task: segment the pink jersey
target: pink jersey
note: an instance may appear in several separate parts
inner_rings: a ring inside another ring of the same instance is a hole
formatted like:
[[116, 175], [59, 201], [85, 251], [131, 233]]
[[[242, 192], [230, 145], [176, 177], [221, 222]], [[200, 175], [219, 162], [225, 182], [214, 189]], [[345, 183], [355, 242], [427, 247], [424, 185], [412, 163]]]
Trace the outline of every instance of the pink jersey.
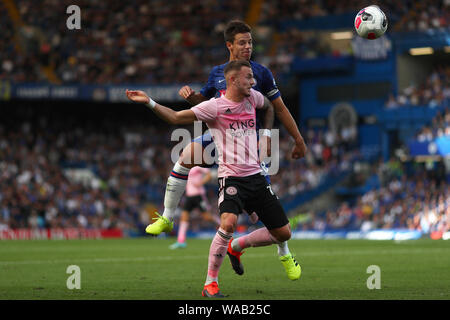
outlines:
[[205, 175], [210, 172], [210, 169], [196, 166], [189, 171], [189, 174], [186, 186], [186, 196], [192, 197], [191, 196], [205, 195], [206, 193], [205, 187], [202, 183], [202, 181]]
[[205, 122], [207, 125], [213, 138], [217, 151], [219, 164], [218, 177], [226, 177], [228, 176], [241, 177], [249, 176], [261, 172], [259, 161], [257, 145], [256, 118], [256, 112], [255, 108], [262, 108], [264, 104], [264, 98], [262, 94], [255, 90], [251, 89], [251, 94], [241, 102], [234, 102], [227, 99], [223, 96], [211, 99], [191, 108], [198, 120]]

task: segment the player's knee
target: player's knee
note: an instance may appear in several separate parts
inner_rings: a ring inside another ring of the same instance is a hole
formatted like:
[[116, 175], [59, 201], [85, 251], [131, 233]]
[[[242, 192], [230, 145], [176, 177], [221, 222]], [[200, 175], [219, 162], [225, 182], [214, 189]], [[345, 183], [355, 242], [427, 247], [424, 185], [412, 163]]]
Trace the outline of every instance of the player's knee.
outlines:
[[276, 239], [280, 242], [283, 242], [288, 241], [291, 237], [291, 233], [292, 232], [288, 231], [286, 232], [285, 232], [279, 235], [280, 236]]
[[180, 219], [180, 221], [188, 222], [189, 220], [189, 213], [186, 211], [182, 211]]
[[227, 232], [228, 233], [234, 233], [236, 226], [236, 224], [230, 221], [226, 221], [221, 223], [221, 228]]
[[237, 216], [231, 213], [223, 213], [221, 216], [221, 220], [220, 227], [224, 230], [229, 233], [233, 233], [235, 230], [237, 222]]
[[191, 160], [189, 156], [185, 156], [182, 154], [179, 159], [179, 161], [178, 161], [180, 165], [186, 168], [191, 169], [195, 166], [192, 159]]
[[279, 230], [278, 231], [275, 235], [273, 235], [277, 241], [282, 242], [288, 241], [291, 237], [291, 232], [290, 228], [283, 228]]
[[184, 148], [181, 155], [180, 156], [179, 160], [180, 164], [188, 168], [191, 168], [197, 165], [202, 165], [203, 163], [203, 148], [201, 144], [192, 142]]

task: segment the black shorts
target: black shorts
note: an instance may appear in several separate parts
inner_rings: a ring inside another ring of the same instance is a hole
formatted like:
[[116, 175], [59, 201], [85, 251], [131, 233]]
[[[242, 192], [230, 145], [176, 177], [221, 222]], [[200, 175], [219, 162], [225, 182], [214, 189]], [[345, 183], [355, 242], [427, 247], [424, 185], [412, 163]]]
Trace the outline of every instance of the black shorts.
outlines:
[[184, 203], [183, 210], [190, 212], [191, 211], [197, 208], [204, 212], [208, 211], [208, 205], [205, 198], [200, 195], [196, 195], [198, 196], [186, 196]]
[[279, 199], [273, 192], [270, 186], [264, 176], [258, 173], [247, 177], [233, 177], [219, 178], [219, 213], [229, 212], [238, 215], [245, 210], [248, 213], [256, 212], [259, 218], [269, 230], [282, 227], [289, 223], [284, 210]]

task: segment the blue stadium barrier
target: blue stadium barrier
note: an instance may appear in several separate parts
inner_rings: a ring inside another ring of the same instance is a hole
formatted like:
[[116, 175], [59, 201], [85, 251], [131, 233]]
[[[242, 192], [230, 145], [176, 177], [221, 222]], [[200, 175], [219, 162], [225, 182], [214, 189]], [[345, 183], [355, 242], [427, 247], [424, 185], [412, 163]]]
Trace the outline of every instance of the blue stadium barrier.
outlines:
[[295, 57], [291, 65], [292, 72], [303, 73], [308, 73], [324, 71], [347, 71], [353, 68], [354, 64], [354, 56], [346, 56], [344, 57], [323, 57], [312, 59], [307, 59]]
[[288, 212], [320, 195], [340, 183], [351, 174], [351, 169], [348, 169], [339, 173], [336, 175], [332, 174], [322, 181], [319, 186], [311, 190], [303, 191], [294, 196], [286, 196], [281, 198], [284, 210]]
[[336, 189], [336, 194], [343, 196], [359, 196], [364, 194], [371, 190], [380, 188], [380, 183], [379, 178], [377, 174], [374, 174], [368, 178], [366, 182], [363, 186], [351, 188], [349, 187], [340, 187]]
[[406, 32], [392, 33], [391, 36], [394, 42], [396, 51], [399, 52], [407, 51], [411, 48], [416, 47], [431, 47], [435, 49], [439, 49], [449, 45], [450, 41], [450, 26], [441, 30], [435, 29], [431, 29], [425, 32], [420, 32], [416, 31], [412, 32]]
[[291, 239], [356, 239], [379, 240], [413, 240], [420, 239], [423, 235], [422, 231], [403, 229], [376, 229], [378, 230], [362, 231], [339, 230], [333, 231], [293, 231]]
[[[124, 93], [126, 89], [142, 90], [147, 92], [151, 92], [153, 99], [161, 101], [183, 101], [178, 92], [183, 84], [163, 85], [127, 84], [115, 85], [86, 85], [74, 84], [54, 85], [42, 83], [24, 83], [18, 84], [4, 80], [0, 82], [0, 100], [21, 99], [35, 99], [74, 100], [100, 102], [110, 102], [117, 103], [130, 102]], [[192, 84], [191, 88], [197, 92], [203, 87], [199, 84]]]
[[299, 20], [291, 19], [293, 20], [286, 20], [279, 23], [279, 27], [280, 31], [285, 31], [291, 28], [296, 28], [302, 30], [333, 30], [349, 28], [353, 29], [353, 25], [355, 17], [358, 12], [343, 13], [345, 14], [332, 15], [320, 16]]

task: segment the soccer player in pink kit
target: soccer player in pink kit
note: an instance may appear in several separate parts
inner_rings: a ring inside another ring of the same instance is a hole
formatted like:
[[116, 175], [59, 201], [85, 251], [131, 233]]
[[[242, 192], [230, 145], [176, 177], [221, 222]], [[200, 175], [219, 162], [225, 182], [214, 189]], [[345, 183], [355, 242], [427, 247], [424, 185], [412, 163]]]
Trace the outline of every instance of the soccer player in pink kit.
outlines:
[[168, 248], [173, 249], [185, 248], [187, 246], [186, 241], [186, 234], [189, 227], [189, 216], [190, 212], [197, 208], [201, 211], [202, 216], [205, 221], [210, 221], [219, 224], [220, 222], [219, 218], [216, 219], [210, 212], [208, 202], [206, 198], [206, 189], [204, 185], [209, 181], [210, 181], [212, 176], [209, 168], [195, 167], [190, 170], [186, 186], [186, 195], [183, 208], [181, 214], [177, 238], [177, 241]]
[[[204, 87], [198, 92], [193, 91], [189, 86], [183, 86], [178, 93], [193, 106], [214, 97], [218, 97], [226, 92], [227, 85], [223, 70], [230, 61], [239, 60], [246, 60], [250, 62], [255, 82], [254, 89], [260, 92], [270, 101], [269, 106], [264, 112], [256, 112], [256, 118], [257, 128], [272, 129], [275, 114], [294, 140], [295, 144], [291, 153], [292, 159], [298, 159], [304, 156], [306, 147], [296, 124], [284, 102], [271, 72], [268, 68], [251, 60], [253, 48], [253, 43], [250, 26], [239, 20], [231, 20], [224, 28], [224, 38], [226, 46], [229, 51], [229, 61], [213, 67], [209, 75], [208, 80]], [[173, 227], [173, 216], [184, 192], [189, 172], [195, 166], [207, 166], [207, 162], [202, 156], [207, 148], [214, 144], [209, 133], [205, 133], [201, 136], [194, 138], [190, 144], [185, 147], [167, 180], [166, 191], [164, 197], [164, 210], [162, 215], [156, 213], [157, 217], [153, 223], [148, 225], [145, 230], [147, 234], [158, 235], [162, 232], [170, 232]], [[300, 278], [300, 268], [294, 264], [287, 242], [277, 243], [277, 251], [279, 259], [284, 268], [289, 279], [294, 280]], [[270, 155], [270, 130], [259, 130], [260, 156]], [[243, 265], [236, 263], [231, 247], [228, 254], [234, 270], [239, 276], [244, 273]], [[255, 223], [258, 218], [256, 214], [248, 211], [251, 223]], [[266, 174], [266, 178], [270, 184], [269, 174]], [[199, 154], [202, 161], [196, 160]], [[267, 169], [266, 165], [262, 165], [263, 169]]]
[[[207, 276], [202, 293], [203, 296], [219, 298], [224, 296], [220, 291], [218, 285], [218, 277], [220, 268], [229, 246], [235, 254], [235, 263], [240, 263], [239, 254], [245, 248], [271, 245], [289, 240], [291, 236], [290, 225], [279, 199], [271, 189], [267, 181], [261, 173], [257, 146], [255, 109], [267, 107], [263, 95], [251, 88], [255, 83], [250, 63], [243, 60], [229, 61], [224, 70], [227, 87], [225, 95], [201, 103], [190, 109], [177, 112], [156, 103], [142, 91], [126, 91], [128, 98], [133, 101], [147, 104], [160, 118], [171, 124], [188, 124], [198, 120], [205, 122], [209, 128], [217, 148], [219, 167], [218, 171], [219, 183], [219, 198], [220, 226], [212, 241], [209, 252]], [[236, 227], [238, 217], [244, 210], [248, 212], [256, 212], [260, 220], [265, 226], [239, 238], [232, 240], [232, 236]]]

